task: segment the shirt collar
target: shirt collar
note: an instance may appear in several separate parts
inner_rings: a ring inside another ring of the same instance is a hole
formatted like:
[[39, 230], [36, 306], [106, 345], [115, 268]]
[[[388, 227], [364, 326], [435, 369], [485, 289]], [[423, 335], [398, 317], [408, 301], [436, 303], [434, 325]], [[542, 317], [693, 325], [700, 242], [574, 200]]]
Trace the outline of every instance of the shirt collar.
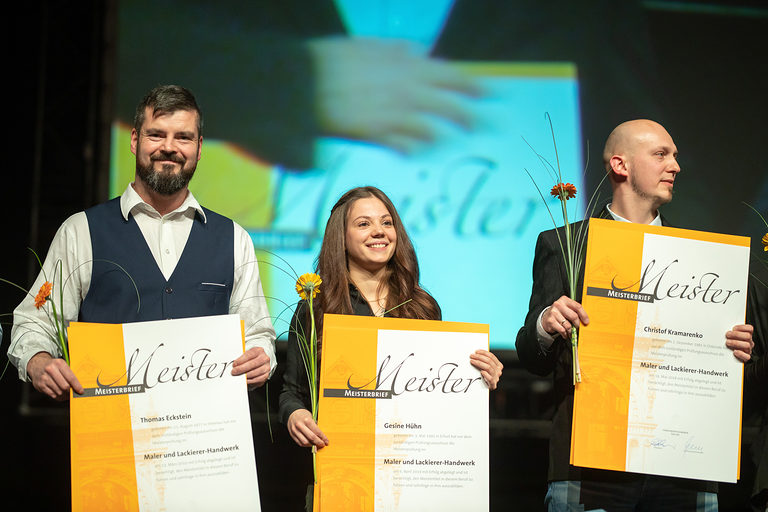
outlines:
[[[628, 220], [613, 212], [610, 207], [611, 203], [605, 206], [607, 210], [614, 220], [622, 222], [632, 223]], [[660, 214], [657, 210], [657, 216], [648, 224], [655, 226], [662, 226], [662, 223]]]
[[[120, 206], [122, 215], [126, 221], [135, 208], [144, 208], [157, 213], [153, 207], [144, 201], [134, 189], [131, 182], [127, 187], [120, 199]], [[185, 212], [190, 209], [195, 210], [200, 216], [203, 222], [206, 223], [207, 219], [204, 211], [198, 202], [189, 190], [183, 203], [176, 209], [168, 215], [181, 212]]]

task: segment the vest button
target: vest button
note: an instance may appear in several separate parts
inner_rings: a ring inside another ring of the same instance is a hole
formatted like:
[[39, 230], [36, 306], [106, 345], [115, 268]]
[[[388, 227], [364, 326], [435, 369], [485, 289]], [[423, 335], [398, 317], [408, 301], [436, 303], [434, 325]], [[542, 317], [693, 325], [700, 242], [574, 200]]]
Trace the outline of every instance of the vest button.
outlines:
[[171, 287], [167, 287], [165, 290], [167, 294], [168, 293], [169, 294], [173, 292], [173, 289]]

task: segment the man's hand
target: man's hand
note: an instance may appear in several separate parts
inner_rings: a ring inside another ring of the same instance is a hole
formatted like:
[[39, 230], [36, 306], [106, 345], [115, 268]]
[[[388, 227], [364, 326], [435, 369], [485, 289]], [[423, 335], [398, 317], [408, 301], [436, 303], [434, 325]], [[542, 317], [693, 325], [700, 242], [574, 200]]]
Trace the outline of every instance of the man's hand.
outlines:
[[589, 319], [581, 304], [566, 296], [561, 296], [543, 314], [541, 320], [542, 326], [546, 332], [554, 336], [558, 334], [566, 339], [570, 338], [571, 327], [577, 327], [581, 324], [588, 325]]
[[741, 361], [746, 362], [750, 360], [754, 343], [752, 339], [753, 326], [748, 324], [734, 326], [732, 330], [726, 332], [726, 346], [732, 350], [735, 357]]
[[295, 442], [300, 446], [304, 447], [315, 446], [319, 449], [329, 445], [329, 440], [320, 429], [312, 417], [311, 412], [305, 409], [298, 409], [289, 416], [287, 424], [288, 431]]
[[265, 383], [269, 376], [270, 370], [270, 360], [262, 347], [255, 347], [248, 350], [241, 356], [234, 360], [231, 374], [235, 376], [245, 374], [249, 388], [254, 388], [259, 387]]
[[474, 354], [470, 354], [470, 363], [480, 371], [481, 375], [488, 386], [490, 390], [495, 390], [503, 370], [503, 365], [492, 352], [485, 350], [477, 350]]
[[27, 365], [27, 373], [31, 379], [34, 388], [40, 392], [45, 394], [58, 401], [63, 401], [69, 398], [69, 390], [72, 389], [79, 394], [83, 393], [84, 389], [75, 375], [63, 359], [58, 358], [54, 358], [46, 352], [39, 352], [30, 359]]

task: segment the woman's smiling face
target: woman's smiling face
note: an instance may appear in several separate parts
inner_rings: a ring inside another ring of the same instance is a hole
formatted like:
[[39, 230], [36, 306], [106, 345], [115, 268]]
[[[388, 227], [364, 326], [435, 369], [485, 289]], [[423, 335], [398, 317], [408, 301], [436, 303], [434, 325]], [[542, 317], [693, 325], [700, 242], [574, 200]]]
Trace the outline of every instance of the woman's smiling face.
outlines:
[[374, 197], [357, 199], [350, 207], [347, 213], [347, 223], [345, 239], [348, 266], [351, 272], [355, 267], [372, 273], [381, 270], [389, 261], [395, 252], [397, 238], [392, 216], [382, 201]]

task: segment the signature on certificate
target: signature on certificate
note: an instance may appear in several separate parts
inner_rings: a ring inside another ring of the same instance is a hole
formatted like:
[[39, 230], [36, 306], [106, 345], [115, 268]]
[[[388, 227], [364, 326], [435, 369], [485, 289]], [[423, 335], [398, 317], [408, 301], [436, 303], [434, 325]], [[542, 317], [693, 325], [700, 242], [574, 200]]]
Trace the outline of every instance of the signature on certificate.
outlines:
[[692, 436], [687, 439], [684, 449], [684, 453], [695, 453], [704, 454], [704, 446], [698, 442], [694, 436]]
[[[669, 439], [664, 437], [656, 437], [646, 441], [648, 446], [657, 450], [666, 449], [677, 450], [677, 444]], [[693, 436], [689, 436], [686, 440], [683, 449], [683, 453], [689, 453], [704, 454], [704, 445]]]
[[648, 446], [657, 449], [666, 449], [668, 448], [675, 449], [676, 445], [665, 438], [658, 437], [652, 439], [648, 441]]

